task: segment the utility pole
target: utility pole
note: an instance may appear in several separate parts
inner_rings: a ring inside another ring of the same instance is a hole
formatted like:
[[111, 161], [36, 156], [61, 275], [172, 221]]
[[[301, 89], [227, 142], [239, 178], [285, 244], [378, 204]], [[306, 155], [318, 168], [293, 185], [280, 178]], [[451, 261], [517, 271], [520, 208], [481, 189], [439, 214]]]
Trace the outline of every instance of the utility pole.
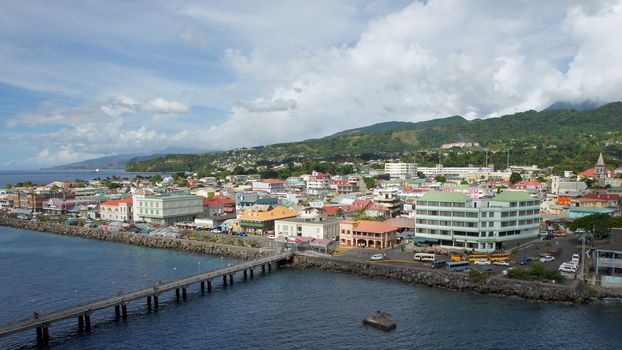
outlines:
[[508, 147], [507, 152], [507, 168], [508, 172], [510, 169], [509, 162], [510, 156], [510, 152]]

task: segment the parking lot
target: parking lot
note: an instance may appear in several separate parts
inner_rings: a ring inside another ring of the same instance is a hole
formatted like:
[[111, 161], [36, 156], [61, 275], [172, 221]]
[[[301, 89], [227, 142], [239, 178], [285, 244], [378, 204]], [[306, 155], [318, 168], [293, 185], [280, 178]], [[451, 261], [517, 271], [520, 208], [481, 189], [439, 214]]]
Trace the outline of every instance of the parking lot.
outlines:
[[[544, 263], [545, 267], [549, 269], [557, 270], [561, 263], [570, 261], [572, 255], [581, 251], [581, 245], [576, 235], [567, 235], [569, 236], [547, 240], [535, 239], [524, 243], [520, 246], [505, 251], [510, 255], [510, 267], [515, 268], [521, 266], [519, 262], [524, 259], [529, 257], [536, 261], [542, 256], [549, 255], [553, 256], [556, 260]], [[381, 253], [386, 254], [384, 261], [375, 263], [388, 263], [399, 266], [425, 268], [432, 270], [431, 263], [427, 261], [423, 262], [418, 261], [414, 261], [414, 253], [402, 251], [399, 246], [394, 248], [384, 250], [355, 248], [345, 250], [337, 259], [351, 260], [363, 262], [368, 261], [373, 254]], [[472, 264], [472, 267], [477, 270], [484, 270], [492, 267], [492, 274], [501, 276], [503, 270], [507, 269], [509, 266], [500, 266], [492, 264], [483, 266]], [[437, 255], [436, 259], [449, 261], [451, 256], [445, 255]], [[568, 279], [567, 283], [571, 282], [575, 275], [562, 273]]]

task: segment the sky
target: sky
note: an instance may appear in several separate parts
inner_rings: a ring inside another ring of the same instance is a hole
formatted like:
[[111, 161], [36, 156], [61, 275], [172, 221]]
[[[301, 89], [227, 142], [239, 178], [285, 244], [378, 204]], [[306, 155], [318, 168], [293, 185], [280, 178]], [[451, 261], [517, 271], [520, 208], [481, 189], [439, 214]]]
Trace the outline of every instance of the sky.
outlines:
[[531, 109], [540, 110], [557, 101], [581, 102], [587, 100], [604, 103], [622, 99], [622, 0], [566, 1], [429, 0], [425, 1], [352, 0], [212, 1], [25, 1], [2, 1], [0, 23], [0, 169], [31, 169], [117, 154], [148, 153], [172, 147], [211, 150], [222, 150], [323, 137], [342, 130], [388, 121], [420, 121], [460, 114], [468, 118], [493, 117]]

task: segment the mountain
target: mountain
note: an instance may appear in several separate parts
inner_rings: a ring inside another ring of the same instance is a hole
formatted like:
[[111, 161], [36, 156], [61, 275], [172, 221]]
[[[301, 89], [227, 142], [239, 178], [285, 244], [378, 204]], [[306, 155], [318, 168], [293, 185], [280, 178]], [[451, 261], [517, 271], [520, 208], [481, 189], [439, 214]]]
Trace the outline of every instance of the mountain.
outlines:
[[42, 170], [81, 170], [104, 169], [124, 169], [130, 160], [139, 158], [136, 157], [146, 156], [147, 155], [138, 153], [136, 154], [124, 154], [109, 156], [87, 160], [44, 169]]
[[404, 122], [394, 121], [379, 123], [364, 127], [342, 131], [331, 136], [340, 136], [357, 135], [391, 131], [410, 130], [423, 129], [431, 127], [462, 123], [468, 121], [460, 116], [451, 116], [453, 117], [435, 119], [426, 121], [413, 123], [414, 122]]
[[[581, 170], [593, 165], [599, 152], [603, 152], [609, 165], [622, 165], [622, 102], [615, 102], [594, 109], [584, 110], [571, 109], [535, 111], [531, 110], [495, 118], [477, 119], [468, 121], [458, 116], [417, 123], [391, 122], [377, 124], [366, 127], [348, 130], [323, 138], [233, 150], [217, 154], [203, 155], [170, 155], [150, 160], [129, 163], [127, 169], [133, 171], [214, 171], [239, 165], [245, 168], [298, 161], [313, 160], [355, 161], [359, 160], [400, 158], [406, 154], [415, 157], [417, 164], [429, 166], [436, 164], [441, 153], [443, 165], [451, 166], [483, 165], [488, 151], [488, 161], [504, 169], [509, 149], [511, 164], [553, 166], [569, 170]], [[482, 148], [440, 150], [443, 144], [462, 140], [478, 142]]]
[[109, 156], [82, 161], [44, 169], [42, 170], [68, 170], [117, 169], [125, 169], [128, 163], [135, 162], [145, 161], [162, 157], [171, 154], [192, 154], [213, 153], [218, 151], [209, 151], [197, 148], [171, 147], [167, 147], [152, 154], [144, 153], [124, 154]]
[[589, 100], [584, 100], [586, 101], [578, 102], [558, 101], [552, 104], [544, 110], [549, 111], [567, 109], [574, 109], [580, 111], [588, 110], [597, 108], [605, 104], [600, 102]]

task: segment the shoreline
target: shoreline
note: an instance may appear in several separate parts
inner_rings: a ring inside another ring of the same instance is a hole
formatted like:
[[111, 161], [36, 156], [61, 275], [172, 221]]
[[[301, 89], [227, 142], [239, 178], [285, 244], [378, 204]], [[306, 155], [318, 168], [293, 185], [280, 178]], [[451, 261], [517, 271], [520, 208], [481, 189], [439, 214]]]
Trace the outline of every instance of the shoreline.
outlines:
[[249, 260], [267, 256], [272, 254], [272, 252], [257, 248], [236, 246], [217, 243], [176, 238], [156, 236], [145, 236], [133, 233], [123, 232], [108, 232], [101, 229], [92, 229], [55, 223], [21, 220], [0, 214], [0, 226], [4, 226], [27, 230], [52, 234], [121, 243], [154, 248], [173, 249], [219, 256], [226, 256], [240, 259]]
[[[583, 304], [598, 302], [622, 301], [622, 290], [598, 287], [585, 287], [580, 281], [575, 287], [566, 285], [508, 279], [496, 276], [488, 276], [478, 281], [473, 281], [467, 274], [427, 269], [419, 267], [411, 267], [346, 260], [329, 257], [315, 257], [295, 254], [289, 266], [303, 270], [307, 268], [344, 273], [371, 278], [379, 277], [411, 284], [451, 290], [538, 301]], [[154, 248], [173, 249], [206, 254], [232, 257], [247, 260], [268, 256], [274, 252], [250, 247], [244, 247], [208, 242], [176, 238], [153, 236], [144, 236], [133, 233], [121, 232], [110, 233], [100, 229], [92, 229], [55, 223], [21, 220], [0, 214], [0, 226], [5, 226], [46, 233], [121, 243]]]
[[472, 281], [468, 274], [436, 270], [432, 271], [428, 269], [347, 260], [299, 255], [294, 255], [291, 267], [303, 270], [308, 268], [343, 273], [370, 278], [383, 278], [417, 285], [463, 292], [471, 292], [502, 297], [519, 298], [534, 301], [568, 303], [572, 304], [605, 303], [613, 301], [622, 302], [622, 290], [603, 288], [586, 288], [579, 282], [576, 287], [566, 285], [509, 279], [496, 276], [488, 276], [479, 281]]

